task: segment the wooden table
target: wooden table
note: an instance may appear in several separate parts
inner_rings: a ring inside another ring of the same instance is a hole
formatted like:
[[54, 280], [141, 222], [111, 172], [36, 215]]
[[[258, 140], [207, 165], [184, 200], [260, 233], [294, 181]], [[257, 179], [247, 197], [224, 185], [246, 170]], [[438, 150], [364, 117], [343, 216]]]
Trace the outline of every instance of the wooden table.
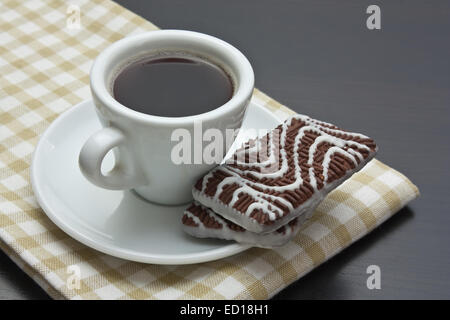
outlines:
[[[118, 0], [121, 4], [163, 28], [189, 29], [214, 35], [235, 45], [249, 58], [255, 70], [257, 87], [298, 112], [307, 114], [374, 137], [380, 146], [378, 158], [407, 175], [421, 190], [421, 197], [373, 232], [276, 296], [276, 299], [362, 299], [450, 298], [450, 150], [449, 146], [450, 114], [450, 1], [375, 1], [381, 7], [381, 30], [369, 30], [366, 26], [366, 9], [373, 2], [360, 0], [348, 1], [277, 1], [263, 0], [251, 1], [149, 0]], [[26, 299], [47, 298], [46, 294], [1, 252], [0, 257], [0, 299]], [[368, 290], [366, 268], [373, 263], [381, 268], [381, 290]]]

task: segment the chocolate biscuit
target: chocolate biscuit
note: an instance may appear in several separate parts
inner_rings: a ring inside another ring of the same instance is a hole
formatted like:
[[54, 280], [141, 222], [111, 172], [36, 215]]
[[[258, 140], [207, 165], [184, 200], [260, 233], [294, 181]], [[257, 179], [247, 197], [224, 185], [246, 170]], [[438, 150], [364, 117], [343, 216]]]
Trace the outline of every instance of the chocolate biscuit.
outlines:
[[372, 139], [362, 134], [345, 131], [331, 124], [313, 119], [303, 115], [294, 115], [262, 138], [248, 141], [227, 161], [212, 170], [198, 181], [193, 188], [193, 196], [195, 200], [232, 222], [251, 232], [262, 233], [272, 232], [301, 215], [311, 213], [324, 197], [353, 174], [361, 169], [376, 154], [377, 146]]
[[216, 214], [210, 209], [203, 206], [196, 202], [194, 202], [186, 209], [182, 218], [183, 230], [190, 235], [201, 238], [216, 238], [228, 240], [234, 240], [238, 242], [260, 247], [269, 248], [281, 246], [288, 242], [293, 237], [294, 237], [306, 216], [293, 219], [287, 224], [272, 232], [265, 234], [255, 233], [251, 232], [232, 222], [227, 220]]

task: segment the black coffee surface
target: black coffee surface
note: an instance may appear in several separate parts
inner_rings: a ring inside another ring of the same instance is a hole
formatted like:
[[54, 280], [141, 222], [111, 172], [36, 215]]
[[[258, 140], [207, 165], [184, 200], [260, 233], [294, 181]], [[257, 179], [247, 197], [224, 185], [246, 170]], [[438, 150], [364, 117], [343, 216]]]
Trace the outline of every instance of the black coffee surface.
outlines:
[[113, 84], [113, 94], [116, 100], [127, 107], [142, 113], [159, 116], [172, 117], [180, 117], [198, 114], [210, 111], [219, 107], [231, 99], [233, 92], [233, 85], [228, 75], [219, 67], [203, 60], [187, 56], [174, 56], [172, 57], [163, 57], [142, 59], [124, 68], [118, 75]]

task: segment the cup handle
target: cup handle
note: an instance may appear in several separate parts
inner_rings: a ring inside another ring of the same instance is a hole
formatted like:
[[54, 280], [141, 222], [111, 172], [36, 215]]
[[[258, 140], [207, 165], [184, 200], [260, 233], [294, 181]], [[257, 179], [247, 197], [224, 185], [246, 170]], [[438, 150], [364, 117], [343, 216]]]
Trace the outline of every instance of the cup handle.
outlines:
[[79, 155], [79, 166], [84, 176], [91, 182], [96, 185], [108, 189], [117, 190], [130, 189], [145, 184], [143, 180], [143, 175], [137, 174], [137, 170], [129, 164], [116, 163], [112, 170], [105, 174], [102, 173], [101, 166], [104, 158], [108, 152], [115, 147], [119, 147], [125, 140], [125, 136], [119, 129], [112, 127], [105, 127], [91, 136], [85, 143], [82, 148]]

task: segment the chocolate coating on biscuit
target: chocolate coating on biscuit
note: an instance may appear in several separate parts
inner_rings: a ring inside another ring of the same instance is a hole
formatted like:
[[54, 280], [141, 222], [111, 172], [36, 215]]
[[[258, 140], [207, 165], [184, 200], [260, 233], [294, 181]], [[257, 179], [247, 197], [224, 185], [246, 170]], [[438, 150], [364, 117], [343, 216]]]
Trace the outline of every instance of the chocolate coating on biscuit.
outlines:
[[238, 212], [262, 225], [271, 225], [276, 221], [285, 217], [302, 206], [305, 202], [314, 197], [326, 186], [334, 186], [336, 181], [360, 169], [360, 163], [373, 157], [377, 149], [375, 142], [370, 138], [364, 135], [345, 131], [331, 124], [312, 119], [302, 115], [296, 115], [287, 120], [262, 138], [251, 140], [238, 149], [230, 160], [214, 169], [195, 184], [194, 189], [201, 194], [219, 205]]

